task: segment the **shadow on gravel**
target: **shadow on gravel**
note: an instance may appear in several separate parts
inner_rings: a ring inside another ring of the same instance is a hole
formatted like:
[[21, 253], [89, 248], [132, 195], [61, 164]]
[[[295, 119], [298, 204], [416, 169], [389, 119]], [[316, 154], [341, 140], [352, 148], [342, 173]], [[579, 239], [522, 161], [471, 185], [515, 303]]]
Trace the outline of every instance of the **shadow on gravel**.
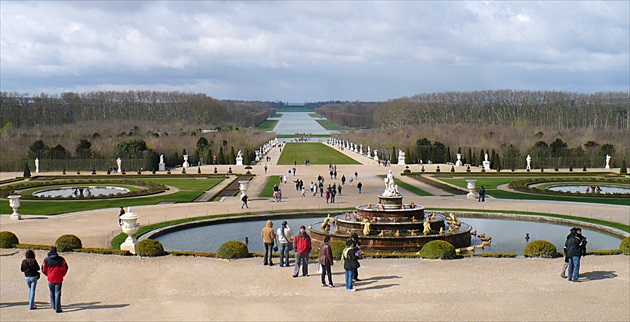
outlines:
[[12, 256], [19, 253], [19, 251], [14, 251], [14, 252], [2, 254], [0, 254], [0, 256]]
[[359, 288], [360, 285], [357, 284], [357, 291], [361, 291], [378, 290], [383, 289], [395, 286], [397, 286], [400, 284], [391, 284], [377, 285], [366, 287], [361, 287]]
[[582, 277], [586, 280], [583, 281], [590, 281], [608, 279], [615, 278], [619, 276], [613, 271], [594, 271], [592, 272], [580, 273], [580, 277]]
[[71, 312], [84, 310], [105, 309], [110, 309], [121, 308], [129, 306], [129, 304], [120, 304], [104, 305], [100, 305], [101, 302], [87, 302], [85, 303], [75, 303], [66, 305], [62, 304], [62, 309], [67, 312]]

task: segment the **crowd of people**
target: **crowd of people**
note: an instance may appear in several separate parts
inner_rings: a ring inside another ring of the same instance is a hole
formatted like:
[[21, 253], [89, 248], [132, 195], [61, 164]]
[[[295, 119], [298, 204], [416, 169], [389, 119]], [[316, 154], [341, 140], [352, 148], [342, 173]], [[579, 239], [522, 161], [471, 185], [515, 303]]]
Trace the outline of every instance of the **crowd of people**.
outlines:
[[[263, 265], [268, 266], [273, 266], [273, 252], [279, 252], [279, 257], [280, 267], [290, 267], [290, 252], [295, 251], [294, 269], [292, 277], [297, 278], [301, 273], [304, 277], [309, 275], [309, 256], [312, 251], [312, 241], [310, 235], [306, 232], [306, 227], [302, 225], [295, 236], [285, 219], [277, 230], [273, 230], [273, 222], [269, 219], [261, 232], [264, 248]], [[342, 252], [341, 256], [341, 260], [345, 273], [345, 283], [347, 291], [356, 291], [353, 283], [360, 280], [358, 276], [359, 260], [362, 256], [361, 245], [358, 235], [355, 232], [345, 243], [346, 246]], [[331, 238], [327, 235], [319, 249], [318, 263], [319, 267], [318, 271], [321, 275], [321, 283], [322, 287], [326, 287], [335, 288], [332, 278], [332, 267], [334, 264], [332, 249], [329, 243]]]

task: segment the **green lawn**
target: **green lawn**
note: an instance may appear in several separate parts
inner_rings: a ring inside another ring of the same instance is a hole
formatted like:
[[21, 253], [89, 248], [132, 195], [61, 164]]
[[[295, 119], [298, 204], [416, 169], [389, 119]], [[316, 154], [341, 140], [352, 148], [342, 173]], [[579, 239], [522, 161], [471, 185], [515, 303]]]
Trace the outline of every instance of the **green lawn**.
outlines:
[[[72, 201], [41, 201], [21, 200], [21, 205], [18, 212], [25, 215], [56, 215], [71, 212], [91, 210], [106, 208], [124, 207], [146, 205], [153, 205], [163, 202], [191, 202], [205, 191], [211, 188], [223, 180], [219, 178], [207, 178], [202, 179], [188, 178], [143, 178], [140, 180], [157, 182], [165, 185], [177, 187], [180, 191], [172, 194], [160, 196], [154, 196], [100, 200]], [[5, 214], [13, 213], [7, 201], [0, 204], [0, 213]]]
[[259, 196], [260, 197], [272, 198], [273, 196], [273, 189], [274, 185], [276, 185], [280, 186], [280, 180], [279, 175], [275, 175], [277, 176], [273, 176], [269, 177], [262, 191]]
[[283, 116], [283, 114], [281, 113], [277, 113], [273, 115], [272, 118], [282, 118]]
[[319, 124], [327, 130], [331, 131], [335, 131], [352, 130], [352, 128], [342, 126], [329, 120], [325, 119], [321, 120], [316, 120]]
[[584, 202], [605, 204], [622, 205], [626, 205], [630, 206], [630, 198], [610, 198], [588, 197], [559, 196], [544, 194], [536, 194], [516, 192], [506, 191], [496, 189], [498, 185], [510, 183], [510, 182], [522, 180], [524, 177], [487, 177], [451, 178], [445, 178], [437, 177], [436, 179], [459, 186], [466, 189], [466, 179], [475, 179], [477, 188], [478, 190], [482, 185], [486, 189], [486, 193], [494, 198], [505, 199], [543, 200], [558, 201]]
[[313, 118], [323, 118], [323, 117], [315, 113], [309, 113], [308, 115]]
[[308, 142], [304, 143], [287, 143], [283, 149], [280, 157], [278, 161], [278, 165], [293, 165], [295, 161], [298, 164], [304, 164], [305, 160], [309, 159], [311, 164], [360, 164], [357, 161], [343, 154], [323, 143], [315, 142]]
[[259, 124], [256, 128], [261, 130], [272, 131], [275, 127], [279, 121], [280, 120], [272, 120], [268, 119], [263, 122]]

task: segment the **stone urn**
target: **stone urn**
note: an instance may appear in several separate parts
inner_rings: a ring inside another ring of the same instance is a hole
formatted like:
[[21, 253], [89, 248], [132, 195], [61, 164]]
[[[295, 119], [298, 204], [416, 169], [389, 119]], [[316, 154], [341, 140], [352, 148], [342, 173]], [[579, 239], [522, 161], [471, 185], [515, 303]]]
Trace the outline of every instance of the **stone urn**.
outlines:
[[119, 217], [121, 222], [121, 228], [123, 232], [128, 235], [127, 239], [120, 245], [120, 250], [128, 250], [131, 254], [136, 254], [136, 250], [137, 240], [133, 235], [138, 231], [140, 225], [137, 222], [139, 216], [131, 211], [131, 207], [129, 207], [126, 213]]
[[239, 185], [239, 189], [241, 192], [241, 197], [245, 195], [249, 185], [250, 181], [246, 180], [242, 180], [238, 181]]
[[20, 201], [21, 195], [11, 195], [9, 196], [8, 197], [10, 206], [13, 210], [13, 212], [10, 216], [10, 219], [15, 220], [21, 220], [21, 216], [18, 212], [18, 208], [20, 207]]
[[477, 198], [476, 191], [476, 180], [470, 179], [468, 179], [466, 180], [467, 184], [467, 188], [469, 191], [469, 193], [467, 195], [467, 199], [475, 199]]

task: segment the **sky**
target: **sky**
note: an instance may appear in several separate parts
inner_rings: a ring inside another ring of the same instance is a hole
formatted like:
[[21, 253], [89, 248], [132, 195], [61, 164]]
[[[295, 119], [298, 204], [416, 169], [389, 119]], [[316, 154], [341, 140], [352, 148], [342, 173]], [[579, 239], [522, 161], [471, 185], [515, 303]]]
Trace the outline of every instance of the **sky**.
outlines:
[[73, 92], [147, 90], [203, 93], [218, 99], [306, 102], [335, 100], [350, 101], [382, 101], [424, 93], [505, 89], [566, 91], [585, 93], [608, 91], [630, 92], [630, 1], [470, 1], [247, 1], [243, 2], [201, 1], [107, 1], [2, 1], [0, 5], [0, 90], [32, 94]]

